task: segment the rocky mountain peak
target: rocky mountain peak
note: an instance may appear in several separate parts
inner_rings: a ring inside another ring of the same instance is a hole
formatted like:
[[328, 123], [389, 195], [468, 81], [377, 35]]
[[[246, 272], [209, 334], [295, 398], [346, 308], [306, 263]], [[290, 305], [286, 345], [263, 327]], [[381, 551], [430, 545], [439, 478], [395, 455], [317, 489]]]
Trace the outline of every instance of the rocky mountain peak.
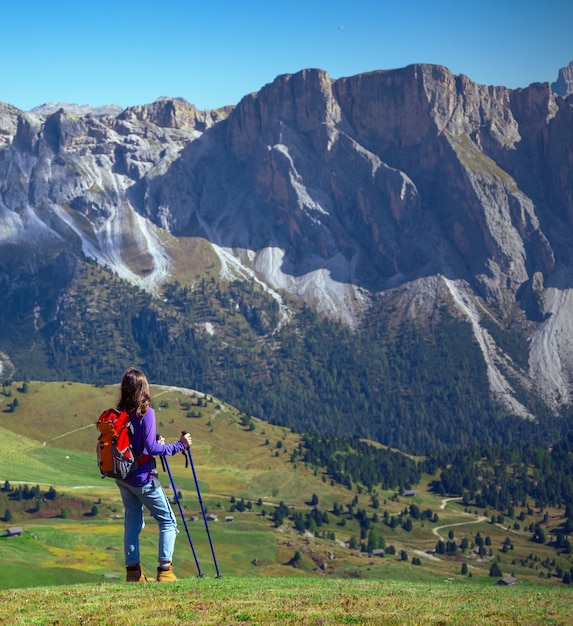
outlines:
[[181, 98], [172, 98], [162, 97], [153, 103], [147, 105], [131, 107], [121, 113], [118, 118], [124, 120], [137, 120], [141, 122], [149, 122], [159, 127], [189, 130], [197, 130], [201, 132], [227, 117], [231, 107], [209, 111], [200, 111], [192, 104]]
[[553, 93], [565, 97], [573, 93], [573, 60], [569, 64], [569, 65], [559, 70], [557, 81], [552, 84]]
[[72, 103], [49, 102], [33, 108], [29, 113], [42, 116], [48, 116], [62, 109], [67, 113], [75, 115], [112, 116], [118, 115], [123, 109], [121, 106], [112, 104], [99, 107], [92, 107], [89, 105], [79, 105]]

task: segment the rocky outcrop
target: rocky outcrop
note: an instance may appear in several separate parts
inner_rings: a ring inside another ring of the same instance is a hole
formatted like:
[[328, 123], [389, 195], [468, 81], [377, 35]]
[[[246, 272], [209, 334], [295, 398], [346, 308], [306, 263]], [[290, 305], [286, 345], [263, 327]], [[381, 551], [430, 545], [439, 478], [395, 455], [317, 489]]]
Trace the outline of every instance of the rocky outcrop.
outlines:
[[[567, 303], [572, 272], [571, 224], [573, 219], [573, 103], [568, 95], [571, 66], [562, 70], [557, 84], [534, 84], [521, 90], [483, 86], [437, 65], [413, 65], [403, 69], [373, 72], [336, 80], [317, 68], [282, 76], [231, 108], [203, 112], [184, 100], [167, 98], [121, 111], [80, 112], [64, 107], [47, 107], [26, 113], [4, 104], [0, 108], [0, 256], [15, 244], [36, 254], [85, 254], [114, 268], [122, 276], [149, 289], [181, 271], [181, 261], [171, 258], [158, 229], [164, 229], [177, 237], [199, 237], [209, 242], [220, 259], [223, 277], [237, 276], [259, 281], [277, 295], [286, 292], [355, 327], [367, 316], [370, 302], [381, 294], [396, 302], [418, 302], [403, 308], [403, 315], [420, 321], [444, 304], [471, 323], [489, 369], [492, 390], [506, 399], [508, 410], [530, 416], [515, 398], [509, 378], [538, 391], [552, 407], [571, 401], [568, 389], [573, 379], [573, 324]], [[522, 328], [532, 345], [528, 373], [500, 354], [491, 334], [480, 324], [480, 315]]]
[[573, 61], [567, 66], [559, 70], [557, 81], [552, 84], [553, 92], [558, 95], [566, 97], [567, 96], [573, 94]]
[[225, 118], [233, 107], [211, 111], [199, 111], [195, 106], [180, 98], [174, 99], [164, 97], [149, 105], [130, 107], [118, 115], [119, 120], [136, 120], [140, 122], [148, 122], [158, 127], [194, 130], [202, 132]]

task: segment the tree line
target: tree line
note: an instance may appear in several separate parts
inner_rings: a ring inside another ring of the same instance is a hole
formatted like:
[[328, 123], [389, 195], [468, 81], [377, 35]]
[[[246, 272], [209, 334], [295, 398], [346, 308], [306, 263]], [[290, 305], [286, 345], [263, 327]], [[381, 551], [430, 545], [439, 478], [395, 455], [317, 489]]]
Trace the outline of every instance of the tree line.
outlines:
[[442, 469], [439, 480], [435, 484], [435, 489], [443, 494], [463, 496], [468, 503], [512, 513], [515, 507], [531, 505], [542, 509], [548, 507], [566, 508], [565, 532], [573, 532], [573, 430], [550, 446], [536, 446], [530, 443], [515, 444], [509, 448], [494, 446], [471, 447], [451, 454], [443, 453], [434, 459], [435, 464]]
[[294, 464], [299, 460], [312, 466], [323, 467], [330, 478], [336, 482], [351, 488], [353, 483], [361, 484], [370, 492], [373, 488], [405, 490], [419, 483], [421, 478], [420, 464], [403, 454], [386, 448], [378, 447], [357, 438], [347, 439], [308, 433], [303, 436], [301, 443], [291, 456], [291, 460]]

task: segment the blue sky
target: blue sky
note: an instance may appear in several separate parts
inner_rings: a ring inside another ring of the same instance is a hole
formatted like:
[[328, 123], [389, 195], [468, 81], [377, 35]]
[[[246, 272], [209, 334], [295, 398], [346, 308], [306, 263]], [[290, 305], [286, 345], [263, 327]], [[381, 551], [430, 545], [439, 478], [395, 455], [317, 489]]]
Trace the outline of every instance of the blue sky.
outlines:
[[305, 0], [219, 0], [215, 2], [188, 0], [98, 0], [94, 2], [59, 0], [2, 0], [0, 4], [0, 100], [26, 110], [47, 102], [66, 102], [96, 106], [113, 103], [123, 106], [151, 103], [161, 96], [182, 97], [204, 110], [238, 102], [244, 95], [258, 90], [279, 75], [313, 67], [326, 70], [333, 79], [372, 70], [396, 68], [419, 62], [443, 64], [456, 74], [465, 74], [477, 83], [522, 87], [538, 81], [556, 81], [558, 70], [573, 60], [573, 2], [569, 0], [483, 0], [479, 1], [449, 0]]

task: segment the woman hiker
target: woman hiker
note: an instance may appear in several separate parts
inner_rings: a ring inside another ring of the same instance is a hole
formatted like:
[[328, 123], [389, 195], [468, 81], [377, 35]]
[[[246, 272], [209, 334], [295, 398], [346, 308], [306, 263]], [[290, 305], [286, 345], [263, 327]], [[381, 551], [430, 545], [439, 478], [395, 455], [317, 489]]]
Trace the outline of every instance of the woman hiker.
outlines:
[[162, 436], [157, 439], [155, 414], [151, 406], [151, 397], [149, 384], [145, 375], [136, 368], [129, 368], [124, 373], [121, 384], [121, 395], [116, 409], [128, 412], [134, 429], [130, 440], [140, 463], [135, 471], [123, 480], [116, 479], [125, 509], [124, 520], [124, 546], [126, 570], [126, 581], [131, 582], [149, 582], [140, 564], [139, 535], [144, 526], [143, 507], [144, 505], [159, 525], [159, 533], [157, 582], [171, 582], [177, 580], [172, 568], [172, 559], [177, 531], [177, 522], [167, 497], [159, 481], [154, 456], [173, 455], [183, 451], [191, 446], [192, 440], [189, 434], [182, 435], [179, 440], [166, 445]]

